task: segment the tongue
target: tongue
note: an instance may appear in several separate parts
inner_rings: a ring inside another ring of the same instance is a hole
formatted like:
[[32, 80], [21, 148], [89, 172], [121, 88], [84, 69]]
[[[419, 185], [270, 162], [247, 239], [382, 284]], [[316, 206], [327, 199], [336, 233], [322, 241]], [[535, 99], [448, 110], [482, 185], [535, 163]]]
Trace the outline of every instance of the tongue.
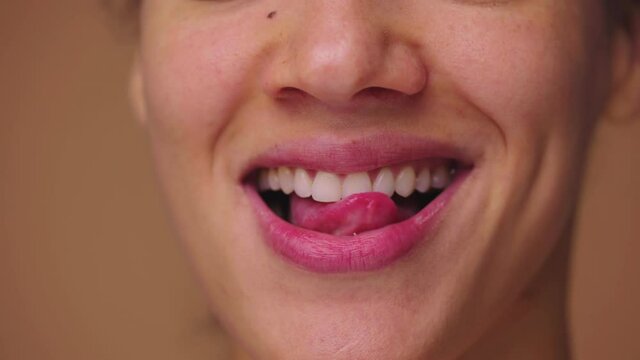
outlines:
[[308, 198], [304, 199], [292, 194], [291, 199], [291, 223], [307, 229], [334, 235], [351, 235], [378, 228], [397, 222], [400, 218], [399, 210], [393, 201], [385, 194], [373, 192], [352, 195], [336, 203], [320, 203]]

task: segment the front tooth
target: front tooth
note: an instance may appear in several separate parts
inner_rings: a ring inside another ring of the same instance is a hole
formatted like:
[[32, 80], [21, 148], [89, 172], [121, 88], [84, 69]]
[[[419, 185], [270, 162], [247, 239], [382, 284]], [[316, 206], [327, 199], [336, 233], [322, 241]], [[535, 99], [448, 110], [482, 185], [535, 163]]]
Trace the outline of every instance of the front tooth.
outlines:
[[374, 181], [373, 186], [373, 191], [383, 193], [389, 196], [392, 196], [395, 190], [395, 185], [394, 176], [392, 172], [389, 168], [382, 168], [379, 172]]
[[335, 202], [340, 200], [341, 194], [341, 182], [339, 177], [335, 174], [319, 171], [317, 173], [312, 185], [312, 197], [315, 201], [322, 202]]
[[312, 194], [312, 180], [307, 171], [300, 168], [296, 168], [294, 175], [294, 190], [297, 196], [301, 198], [309, 198]]
[[278, 173], [277, 169], [270, 169], [269, 171], [268, 178], [269, 186], [272, 191], [275, 191], [280, 190], [280, 186]]
[[372, 186], [370, 178], [367, 172], [356, 173], [347, 175], [344, 180], [342, 186], [342, 197], [343, 199], [353, 194], [364, 193], [372, 191]]
[[269, 175], [269, 170], [265, 169], [264, 169], [259, 172], [258, 185], [260, 191], [270, 190]]
[[287, 195], [292, 193], [294, 189], [294, 183], [293, 174], [291, 170], [287, 167], [280, 167], [278, 170], [279, 183], [282, 190]]
[[432, 175], [432, 187], [438, 189], [443, 189], [449, 184], [450, 180], [450, 174], [448, 168], [443, 165], [439, 165], [435, 170]]
[[403, 197], [407, 197], [412, 194], [415, 188], [415, 180], [416, 182], [415, 172], [413, 168], [409, 166], [402, 168], [396, 179], [395, 186], [395, 190], [397, 194]]
[[429, 189], [431, 185], [431, 176], [429, 168], [423, 168], [419, 173], [416, 179], [416, 182], [415, 189], [421, 193], [426, 193]]

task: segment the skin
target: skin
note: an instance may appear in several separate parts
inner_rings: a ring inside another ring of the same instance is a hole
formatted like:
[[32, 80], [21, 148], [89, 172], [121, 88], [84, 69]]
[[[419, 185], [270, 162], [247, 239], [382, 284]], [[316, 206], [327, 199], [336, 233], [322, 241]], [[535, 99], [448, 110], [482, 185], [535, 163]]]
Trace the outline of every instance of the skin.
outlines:
[[[237, 357], [264, 359], [561, 359], [569, 357], [564, 311], [568, 250], [574, 213], [587, 148], [596, 123], [605, 117], [628, 118], [635, 116], [638, 95], [637, 31], [609, 30], [600, 0], [407, 1], [316, 0], [212, 1], [162, 0], [142, 4], [139, 55], [132, 76], [132, 96], [138, 115], [148, 130], [157, 167], [178, 234], [190, 255], [212, 308], [237, 350]], [[352, 274], [318, 274], [302, 270], [280, 259], [263, 241], [255, 216], [239, 181], [243, 167], [250, 159], [276, 144], [314, 134], [344, 139], [383, 132], [412, 133], [453, 141], [473, 141], [481, 150], [472, 173], [452, 202], [435, 240], [417, 249], [409, 258], [380, 271]], [[374, 87], [385, 97], [366, 91]]]

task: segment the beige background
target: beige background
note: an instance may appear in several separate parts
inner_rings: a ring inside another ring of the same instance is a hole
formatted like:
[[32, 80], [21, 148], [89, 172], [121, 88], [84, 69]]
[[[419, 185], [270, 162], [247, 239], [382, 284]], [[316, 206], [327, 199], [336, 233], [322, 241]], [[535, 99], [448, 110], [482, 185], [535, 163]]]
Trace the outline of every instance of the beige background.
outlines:
[[[95, 0], [18, 0], [0, 2], [0, 223], [0, 359], [223, 359], [225, 350], [188, 269], [178, 244], [173, 241], [163, 214], [146, 147], [144, 134], [128, 112], [125, 88], [132, 49], [125, 39], [117, 39]], [[640, 121], [629, 125], [605, 125], [599, 133], [581, 213], [572, 280], [573, 330], [579, 360], [640, 359], [640, 200]]]

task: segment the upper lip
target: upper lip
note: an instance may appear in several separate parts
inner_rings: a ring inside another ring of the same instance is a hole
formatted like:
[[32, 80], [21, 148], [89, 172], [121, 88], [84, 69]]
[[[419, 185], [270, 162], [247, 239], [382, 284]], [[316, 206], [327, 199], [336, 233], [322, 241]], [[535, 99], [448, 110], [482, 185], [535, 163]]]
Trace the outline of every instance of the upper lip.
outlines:
[[273, 168], [282, 166], [295, 167], [344, 174], [363, 171], [371, 171], [386, 166], [390, 166], [407, 162], [431, 158], [450, 159], [464, 167], [471, 167], [477, 160], [479, 156], [479, 149], [475, 148], [469, 143], [456, 143], [425, 137], [411, 135], [387, 133], [381, 133], [366, 136], [345, 138], [333, 136], [317, 136], [298, 139], [284, 143], [277, 144], [250, 160], [245, 166], [242, 172], [242, 179], [258, 168]]

